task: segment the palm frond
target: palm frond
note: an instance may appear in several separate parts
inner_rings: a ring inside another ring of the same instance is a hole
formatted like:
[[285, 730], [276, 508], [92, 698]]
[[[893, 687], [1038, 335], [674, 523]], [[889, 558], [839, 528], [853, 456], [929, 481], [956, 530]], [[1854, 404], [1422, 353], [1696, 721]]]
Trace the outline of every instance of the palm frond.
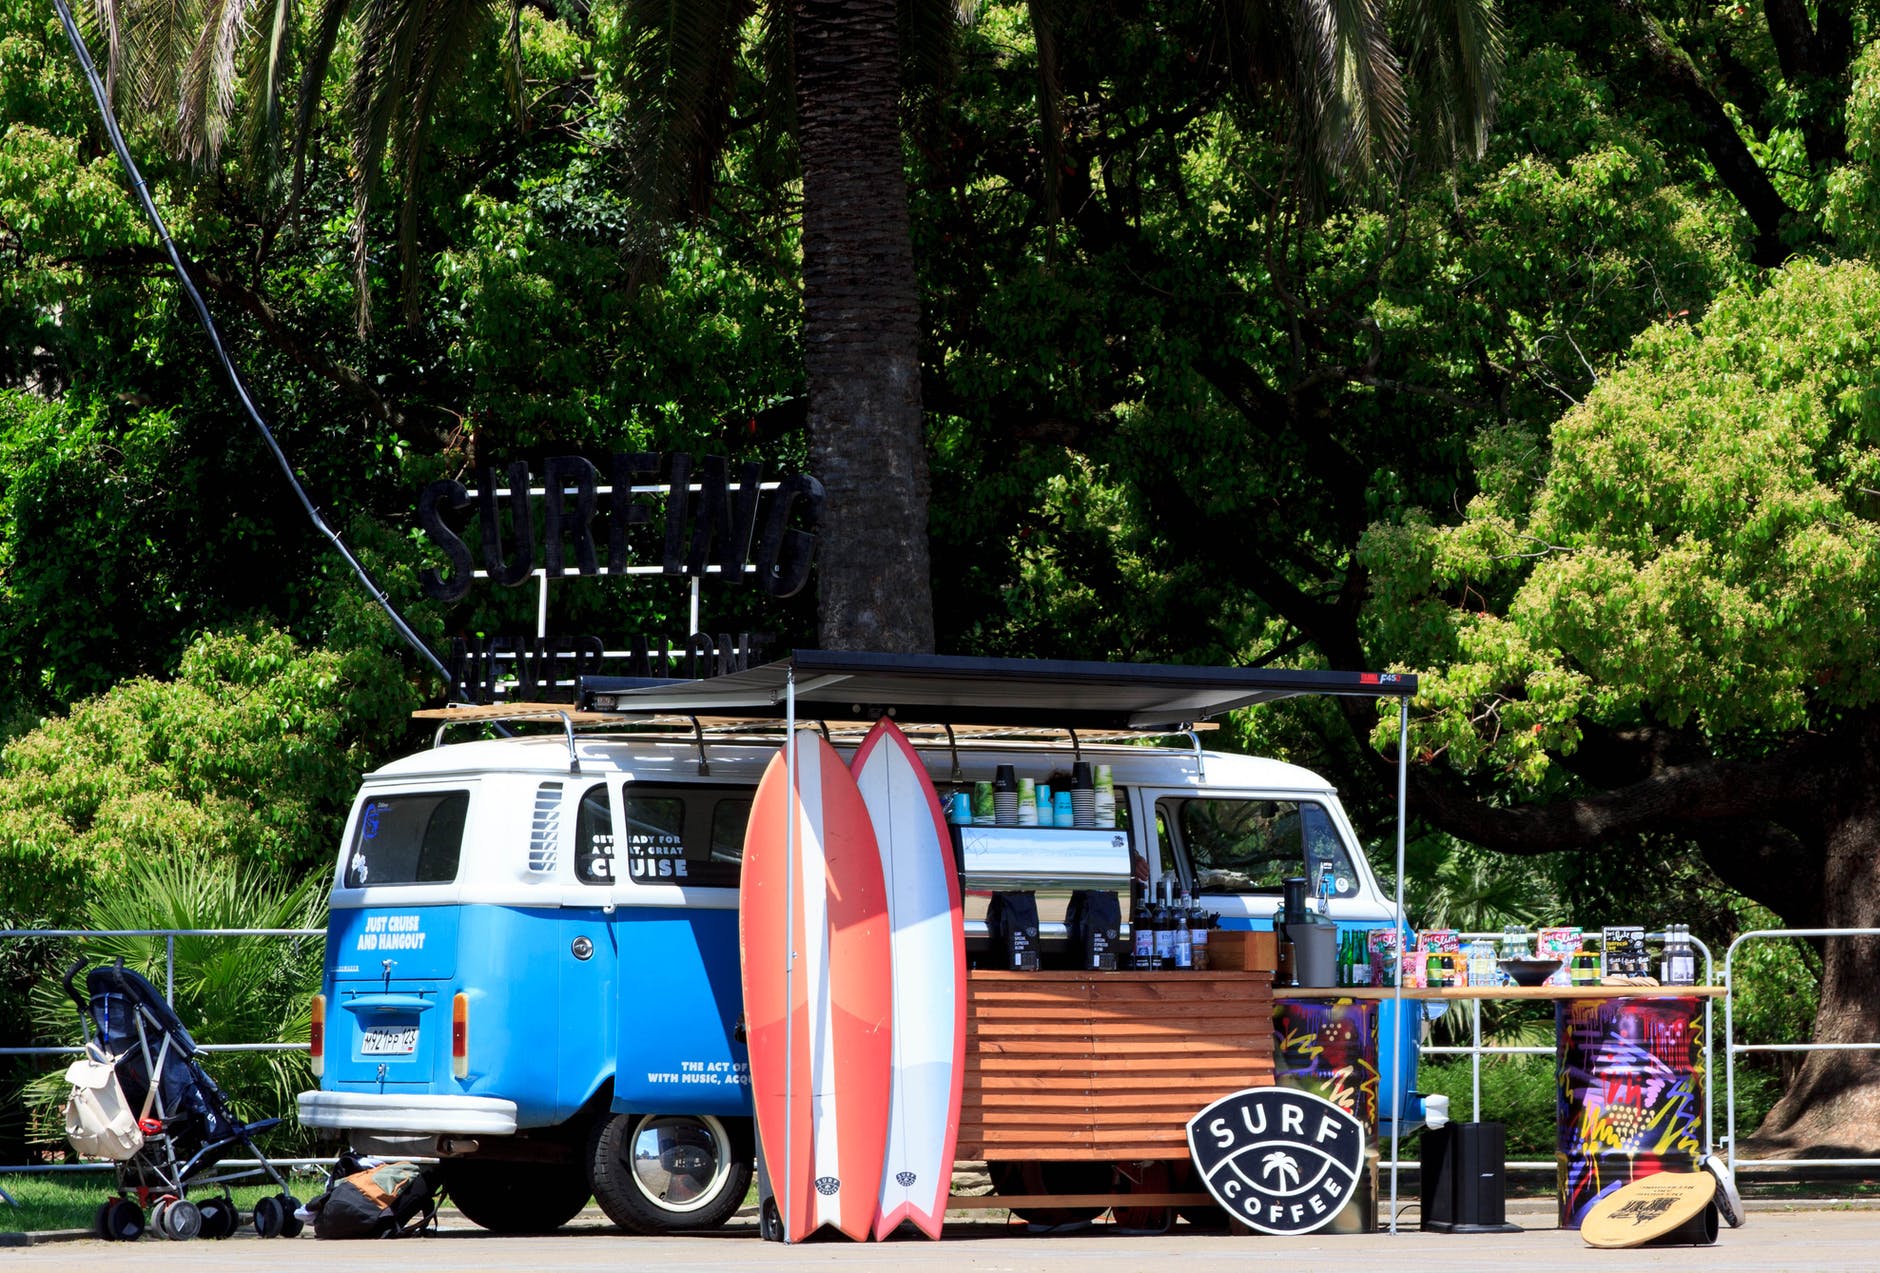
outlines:
[[358, 12], [359, 50], [346, 95], [346, 112], [351, 123], [354, 179], [353, 273], [357, 291], [356, 324], [362, 337], [370, 328], [369, 228], [368, 218], [380, 179], [381, 167], [393, 121], [405, 102], [425, 25], [427, 7], [398, 0], [366, 0]]
[[1367, 174], [1389, 166], [1401, 151], [1405, 130], [1405, 103], [1399, 65], [1391, 44], [1382, 6], [1377, 0], [1299, 0], [1293, 31], [1299, 76], [1296, 82], [1305, 134], [1333, 174]]
[[304, 191], [306, 151], [321, 101], [321, 92], [345, 17], [352, 0], [323, 0], [308, 38], [297, 101], [291, 156], [292, 173], [288, 205], [290, 219], [297, 214], [299, 200]]
[[636, 103], [636, 113], [626, 126], [625, 153], [635, 203], [662, 219], [702, 211], [709, 206], [711, 179], [728, 134], [740, 43], [746, 22], [758, 11], [754, 0], [627, 0], [621, 30], [627, 100]]
[[298, 19], [295, 0], [271, 0], [261, 46], [250, 63], [247, 94], [249, 105], [244, 132], [244, 146], [248, 157], [252, 184], [272, 197], [279, 194], [283, 169], [280, 163], [292, 42]]
[[958, 30], [976, 19], [978, 6], [970, 0], [963, 4], [958, 0], [905, 0], [897, 6], [904, 76], [911, 88], [932, 88], [951, 83], [957, 68]]
[[1418, 135], [1443, 158], [1479, 156], [1485, 148], [1505, 59], [1505, 28], [1494, 0], [1394, 0], [1391, 24], [1411, 51], [1406, 70], [1414, 88], [1419, 120]]
[[421, 184], [421, 167], [440, 95], [456, 82], [478, 38], [485, 32], [490, 14], [489, 0], [431, 0], [423, 6], [424, 17], [410, 75], [411, 100], [401, 108], [399, 133], [393, 159], [403, 183], [399, 228], [402, 291], [406, 321], [416, 321], [420, 299], [417, 262], [417, 230], [422, 201], [416, 196]]
[[200, 6], [192, 0], [135, 0], [119, 8], [119, 21], [126, 54], [125, 69], [135, 108], [147, 113], [164, 112], [174, 108], [178, 93], [179, 73], [188, 61], [200, 23]]
[[199, 34], [181, 75], [177, 136], [184, 157], [199, 168], [213, 162], [220, 152], [234, 100], [236, 54], [247, 29], [248, 0], [204, 0]]

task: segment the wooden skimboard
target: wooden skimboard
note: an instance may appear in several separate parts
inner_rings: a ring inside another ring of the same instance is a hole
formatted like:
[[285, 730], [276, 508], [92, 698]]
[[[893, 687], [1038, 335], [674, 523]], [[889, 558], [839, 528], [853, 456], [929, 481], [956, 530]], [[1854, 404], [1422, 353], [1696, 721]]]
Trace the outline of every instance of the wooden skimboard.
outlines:
[[[850, 772], [826, 741], [812, 733], [797, 734], [794, 785], [786, 772], [786, 748], [771, 761], [758, 787], [745, 840], [739, 916], [741, 968], [753, 1097], [761, 1147], [787, 1241], [796, 1241], [827, 1224], [857, 1240], [867, 1239], [878, 1205], [890, 1088], [891, 1042], [890, 931], [880, 858], [866, 807]], [[786, 969], [791, 948], [797, 952], [794, 971]]]
[[886, 1149], [874, 1235], [883, 1239], [907, 1219], [932, 1238], [939, 1239], [951, 1182], [965, 1066], [966, 982], [962, 900], [947, 824], [932, 782], [911, 744], [891, 721], [883, 717], [866, 737], [850, 763], [876, 835], [887, 892], [892, 944], [893, 994], [892, 1078]]
[[1596, 1201], [1581, 1220], [1581, 1235], [1590, 1246], [1611, 1249], [1638, 1247], [1657, 1241], [1703, 1245], [1714, 1242], [1717, 1233], [1714, 1215], [1706, 1224], [1695, 1223], [1715, 1201], [1716, 1181], [1710, 1173], [1702, 1171], [1663, 1172], [1636, 1179]]

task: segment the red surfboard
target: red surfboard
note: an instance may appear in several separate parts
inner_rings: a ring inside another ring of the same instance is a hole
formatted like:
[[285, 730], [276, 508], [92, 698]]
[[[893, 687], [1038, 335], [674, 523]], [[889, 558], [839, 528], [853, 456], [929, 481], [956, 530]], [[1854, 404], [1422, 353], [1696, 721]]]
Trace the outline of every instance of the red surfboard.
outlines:
[[798, 1241], [827, 1224], [857, 1240], [867, 1239], [878, 1206], [890, 1097], [892, 993], [888, 912], [880, 856], [866, 806], [848, 768], [820, 736], [805, 731], [796, 735], [794, 784], [787, 770], [787, 748], [772, 759], [759, 786], [746, 835], [740, 898], [740, 954], [752, 1089], [761, 1147], [787, 1241]]

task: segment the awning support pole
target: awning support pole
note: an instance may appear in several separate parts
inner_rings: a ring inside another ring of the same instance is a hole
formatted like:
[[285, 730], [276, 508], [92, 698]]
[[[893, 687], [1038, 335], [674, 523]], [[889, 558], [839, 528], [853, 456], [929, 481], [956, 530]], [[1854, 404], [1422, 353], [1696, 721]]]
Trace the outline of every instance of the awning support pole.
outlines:
[[1398, 1234], [1399, 1147], [1404, 1096], [1404, 1078], [1402, 1066], [1403, 1038], [1402, 956], [1407, 943], [1404, 903], [1409, 699], [1405, 697], [1400, 699], [1395, 867], [1396, 974], [1394, 978], [1392, 1046], [1392, 1116], [1389, 1233]]
[[793, 1074], [794, 970], [797, 954], [794, 941], [795, 881], [797, 870], [796, 826], [797, 822], [797, 785], [796, 687], [793, 667], [786, 672], [785, 698], [786, 710], [786, 966], [785, 1022], [784, 1167], [782, 1186], [776, 1193], [782, 1200], [779, 1207], [780, 1226], [785, 1244], [789, 1243], [790, 1189], [794, 1181], [792, 1131], [794, 1120], [789, 1113], [793, 1108]]

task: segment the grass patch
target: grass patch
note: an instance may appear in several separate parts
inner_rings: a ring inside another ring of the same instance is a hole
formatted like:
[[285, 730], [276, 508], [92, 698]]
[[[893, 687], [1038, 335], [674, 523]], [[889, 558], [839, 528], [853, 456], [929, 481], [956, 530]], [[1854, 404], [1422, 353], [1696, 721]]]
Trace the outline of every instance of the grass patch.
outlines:
[[[30, 1232], [91, 1228], [99, 1205], [114, 1194], [113, 1175], [108, 1169], [97, 1172], [0, 1176], [0, 1187], [19, 1204], [13, 1207], [0, 1200], [0, 1232]], [[230, 1191], [245, 1220], [258, 1199], [277, 1192], [271, 1182], [258, 1185], [235, 1185]], [[304, 1201], [322, 1190], [324, 1175], [299, 1178], [284, 1171], [290, 1181], [290, 1192]], [[192, 1197], [198, 1200], [216, 1195], [219, 1191], [211, 1187], [191, 1190]]]

